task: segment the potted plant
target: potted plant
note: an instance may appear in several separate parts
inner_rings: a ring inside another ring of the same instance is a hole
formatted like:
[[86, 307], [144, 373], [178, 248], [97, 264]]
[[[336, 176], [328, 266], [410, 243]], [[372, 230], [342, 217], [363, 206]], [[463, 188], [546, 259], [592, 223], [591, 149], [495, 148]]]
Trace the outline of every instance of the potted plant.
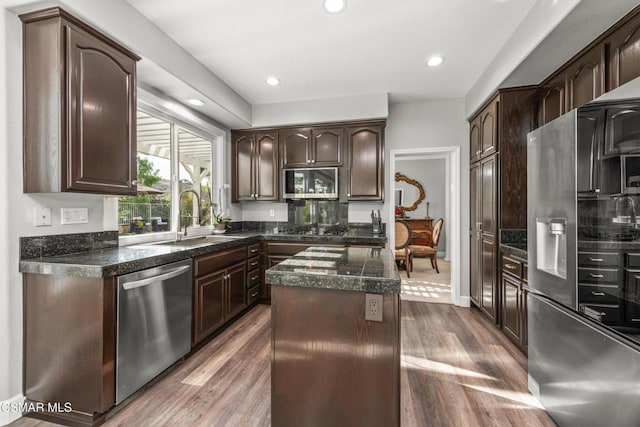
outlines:
[[230, 227], [231, 219], [232, 218], [226, 217], [225, 218], [221, 211], [220, 213], [214, 213], [213, 215], [213, 219], [214, 229], [220, 231], [225, 230]]

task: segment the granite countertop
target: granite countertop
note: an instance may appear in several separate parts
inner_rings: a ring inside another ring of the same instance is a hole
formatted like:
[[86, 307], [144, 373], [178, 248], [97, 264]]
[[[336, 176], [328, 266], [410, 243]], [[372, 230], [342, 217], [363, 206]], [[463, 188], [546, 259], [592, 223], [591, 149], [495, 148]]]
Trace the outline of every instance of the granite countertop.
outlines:
[[527, 244], [511, 243], [500, 243], [500, 251], [505, 254], [516, 257], [522, 259], [526, 261], [528, 256], [527, 248]]
[[25, 273], [76, 276], [85, 277], [108, 277], [121, 275], [234, 247], [264, 240], [271, 240], [299, 242], [312, 241], [323, 241], [341, 243], [375, 243], [384, 244], [387, 240], [387, 236], [374, 236], [368, 231], [355, 229], [341, 236], [298, 235], [294, 234], [268, 234], [257, 232], [237, 232], [226, 234], [222, 236], [210, 236], [206, 239], [188, 240], [194, 244], [178, 245], [169, 245], [154, 243], [133, 245], [106, 249], [72, 253], [65, 255], [42, 257], [20, 260], [19, 271]]
[[401, 280], [397, 270], [392, 252], [387, 249], [363, 248], [348, 247], [342, 248], [311, 247], [265, 271], [265, 282], [272, 285], [321, 288], [354, 291], [396, 294], [400, 292]]

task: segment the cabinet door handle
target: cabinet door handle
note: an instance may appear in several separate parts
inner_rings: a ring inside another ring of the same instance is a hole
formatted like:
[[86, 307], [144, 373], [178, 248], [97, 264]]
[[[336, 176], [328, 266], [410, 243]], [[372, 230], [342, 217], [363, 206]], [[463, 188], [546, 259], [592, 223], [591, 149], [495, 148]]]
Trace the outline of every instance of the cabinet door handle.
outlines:
[[605, 296], [605, 293], [604, 292], [600, 292], [592, 291], [592, 295], [595, 296]]
[[252, 276], [251, 279], [251, 280], [255, 280], [259, 278], [258, 277], [256, 274], [256, 276]]
[[251, 268], [252, 267], [256, 266], [260, 263], [256, 262], [252, 262], [251, 264]]
[[348, 192], [347, 197], [351, 197], [351, 194], [349, 193]]
[[259, 293], [260, 292], [256, 291], [255, 292], [251, 294], [251, 296], [252, 298], [257, 296]]
[[136, 180], [132, 180], [131, 183], [131, 185], [135, 185], [134, 186], [138, 184], [138, 181]]
[[309, 158], [307, 161], [307, 164], [310, 164], [312, 162]]
[[595, 278], [602, 278], [605, 277], [601, 274], [598, 274], [590, 273], [590, 277]]
[[588, 257], [589, 261], [594, 262], [602, 262], [605, 261], [601, 258], [596, 258]]
[[477, 152], [474, 154], [479, 155], [482, 153], [482, 150], [477, 150], [479, 151], [475, 151]]
[[491, 146], [486, 148], [483, 150], [483, 153], [485, 153], [494, 148]]
[[249, 251], [253, 254], [258, 252], [258, 249], [252, 249]]
[[508, 263], [504, 265], [505, 267], [509, 269], [514, 270], [518, 267], [517, 266], [510, 264], [508, 264]]

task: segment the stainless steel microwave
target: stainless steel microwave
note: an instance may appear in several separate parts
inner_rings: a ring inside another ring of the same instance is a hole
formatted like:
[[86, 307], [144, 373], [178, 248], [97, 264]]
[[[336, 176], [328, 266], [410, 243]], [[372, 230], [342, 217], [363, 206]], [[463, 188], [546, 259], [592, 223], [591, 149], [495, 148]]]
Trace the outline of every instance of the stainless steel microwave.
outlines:
[[333, 168], [320, 168], [286, 169], [283, 170], [283, 198], [288, 199], [338, 199], [338, 168]]

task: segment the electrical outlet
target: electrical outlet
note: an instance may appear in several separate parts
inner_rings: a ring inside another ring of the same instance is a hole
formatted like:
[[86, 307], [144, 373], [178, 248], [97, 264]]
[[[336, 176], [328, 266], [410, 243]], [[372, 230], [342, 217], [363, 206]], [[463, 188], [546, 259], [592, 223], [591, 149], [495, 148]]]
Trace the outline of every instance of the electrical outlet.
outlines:
[[383, 296], [382, 294], [373, 294], [365, 293], [365, 320], [375, 321], [382, 322], [383, 320], [382, 314]]
[[275, 215], [275, 211], [274, 209], [270, 209], [269, 211], [269, 215], [270, 217], [274, 217]]
[[50, 207], [46, 207], [44, 208], [35, 208], [34, 213], [34, 224], [36, 227], [45, 226], [52, 226], [52, 211]]
[[88, 208], [61, 208], [61, 225], [75, 224], [79, 224], [88, 223]]

